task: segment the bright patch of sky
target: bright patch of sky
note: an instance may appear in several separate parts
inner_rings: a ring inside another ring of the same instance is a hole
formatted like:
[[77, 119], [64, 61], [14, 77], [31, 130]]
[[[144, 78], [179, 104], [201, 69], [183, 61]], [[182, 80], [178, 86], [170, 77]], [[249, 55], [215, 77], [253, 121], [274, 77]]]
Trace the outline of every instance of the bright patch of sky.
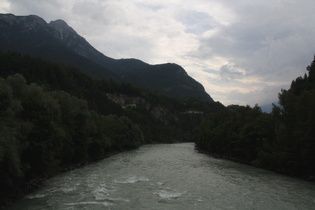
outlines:
[[9, 13], [10, 11], [10, 5], [9, 1], [5, 0], [1, 0], [0, 3], [0, 13]]

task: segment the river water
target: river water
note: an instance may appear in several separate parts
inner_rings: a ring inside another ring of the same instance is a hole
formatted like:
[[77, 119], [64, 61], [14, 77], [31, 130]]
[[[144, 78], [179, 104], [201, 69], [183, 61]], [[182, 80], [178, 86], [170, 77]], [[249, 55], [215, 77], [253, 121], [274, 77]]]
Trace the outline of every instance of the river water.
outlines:
[[146, 145], [137, 150], [122, 153], [93, 164], [57, 176], [49, 180], [39, 189], [13, 205], [9, 209], [35, 210], [40, 209], [118, 209], [160, 209], [164, 210], [189, 209], [223, 209], [259, 209], [266, 210], [315, 209], [315, 184], [284, 176], [260, 169], [224, 160], [213, 158], [195, 151], [193, 143], [184, 143], [182, 144], [168, 144]]

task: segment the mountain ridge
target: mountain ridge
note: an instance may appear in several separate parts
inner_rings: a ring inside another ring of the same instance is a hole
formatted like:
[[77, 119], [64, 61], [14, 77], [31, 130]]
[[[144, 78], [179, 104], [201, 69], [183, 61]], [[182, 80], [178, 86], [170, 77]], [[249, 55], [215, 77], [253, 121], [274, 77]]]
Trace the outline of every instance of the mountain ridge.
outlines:
[[113, 79], [118, 80], [119, 78], [111, 71], [99, 65], [76, 53], [68, 47], [60, 40], [55, 37], [56, 31], [47, 24], [45, 20], [35, 15], [23, 16], [15, 16], [11, 14], [5, 15], [0, 13], [0, 50], [5, 51], [16, 51], [24, 54], [28, 54], [33, 57], [40, 57], [50, 61], [72, 65], [79, 68], [83, 73], [88, 74], [93, 77], [93, 76], [97, 75], [103, 78]]
[[[212, 102], [214, 101], [201, 84], [189, 76], [185, 70], [180, 65], [167, 63], [168, 64], [150, 65], [138, 59], [131, 58], [125, 59], [113, 59], [101, 53], [90, 44], [63, 20], [59, 19], [48, 23], [42, 18], [36, 15], [22, 16], [16, 16], [12, 14], [0, 14], [0, 50], [7, 51], [17, 51], [50, 60], [73, 65], [79, 68], [85, 73], [97, 79], [113, 79], [120, 82], [124, 82], [147, 89], [156, 91], [166, 95], [185, 99], [194, 98]], [[180, 69], [186, 74], [176, 74]]]

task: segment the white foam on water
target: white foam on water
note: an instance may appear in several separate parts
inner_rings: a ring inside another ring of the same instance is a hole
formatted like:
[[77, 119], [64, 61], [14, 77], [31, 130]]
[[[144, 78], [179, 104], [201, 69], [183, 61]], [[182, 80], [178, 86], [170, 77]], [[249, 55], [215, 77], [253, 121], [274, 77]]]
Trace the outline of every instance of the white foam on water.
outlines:
[[105, 199], [106, 201], [115, 202], [119, 202], [120, 201], [128, 203], [130, 202], [130, 200], [118, 197], [119, 198], [113, 198], [109, 197]]
[[92, 201], [88, 201], [86, 202], [70, 203], [65, 204], [68, 206], [79, 206], [94, 205], [99, 205], [106, 206], [110, 206], [113, 204], [106, 202], [98, 202]]
[[64, 193], [68, 193], [76, 190], [76, 187], [69, 187], [67, 188], [61, 188], [60, 191]]
[[203, 200], [200, 196], [197, 200], [199, 202], [203, 202]]
[[27, 195], [26, 198], [31, 199], [43, 198], [46, 197], [47, 194], [30, 194], [32, 195]]
[[114, 190], [110, 189], [104, 184], [100, 184], [93, 192], [93, 194], [95, 198], [95, 200], [106, 200], [108, 196], [108, 194], [109, 196], [111, 192], [116, 191]]
[[161, 186], [164, 185], [164, 182], [157, 182], [157, 185]]
[[169, 199], [167, 200], [173, 199], [177, 199], [181, 197], [183, 197], [181, 196], [185, 193], [179, 192], [175, 192], [163, 190], [161, 190], [159, 191], [154, 193], [152, 193], [157, 195], [162, 199]]
[[123, 184], [133, 184], [139, 182], [145, 182], [149, 181], [149, 179], [145, 177], [133, 176], [125, 178], [118, 180], [114, 180], [114, 183]]

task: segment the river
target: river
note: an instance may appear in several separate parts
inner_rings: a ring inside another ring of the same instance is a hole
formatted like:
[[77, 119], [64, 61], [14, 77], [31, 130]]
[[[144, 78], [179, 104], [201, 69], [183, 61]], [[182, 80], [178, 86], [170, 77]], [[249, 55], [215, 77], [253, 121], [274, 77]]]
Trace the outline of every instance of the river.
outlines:
[[61, 174], [48, 180], [41, 188], [12, 205], [9, 209], [37, 210], [48, 209], [121, 209], [125, 210], [132, 209], [160, 209], [164, 210], [189, 209], [217, 209], [221, 210], [228, 209], [259, 209], [266, 210], [315, 209], [315, 184], [284, 176], [264, 170], [225, 160], [213, 158], [195, 151], [193, 143], [184, 143], [180, 144], [160, 144], [143, 146], [137, 150], [121, 153], [85, 167]]

